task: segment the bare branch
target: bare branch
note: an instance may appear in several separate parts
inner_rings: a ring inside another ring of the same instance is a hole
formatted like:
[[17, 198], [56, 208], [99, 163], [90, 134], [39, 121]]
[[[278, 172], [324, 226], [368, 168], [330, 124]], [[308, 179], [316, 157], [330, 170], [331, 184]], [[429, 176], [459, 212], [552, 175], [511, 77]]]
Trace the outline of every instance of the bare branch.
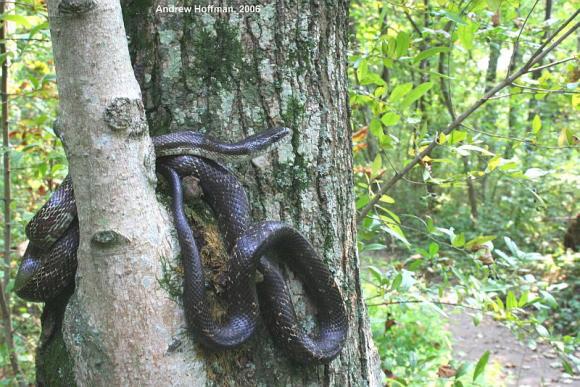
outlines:
[[511, 93], [498, 95], [490, 98], [490, 100], [505, 98], [524, 94], [531, 94], [535, 95], [540, 94], [580, 94], [580, 92], [568, 90], [560, 89], [556, 90], [534, 91], [523, 91], [516, 93]]
[[463, 308], [480, 311], [483, 311], [483, 309], [462, 304], [453, 303], [449, 302], [434, 301], [426, 300], [406, 300], [404, 301], [390, 301], [382, 303], [372, 304], [367, 304], [367, 306], [385, 306], [402, 304], [419, 303], [428, 303], [438, 305], [444, 305]]
[[530, 69], [525, 73], [529, 73], [538, 71], [555, 66], [564, 63], [574, 60], [578, 60], [578, 58], [576, 57], [572, 57], [549, 63], [545, 65], [536, 67]]

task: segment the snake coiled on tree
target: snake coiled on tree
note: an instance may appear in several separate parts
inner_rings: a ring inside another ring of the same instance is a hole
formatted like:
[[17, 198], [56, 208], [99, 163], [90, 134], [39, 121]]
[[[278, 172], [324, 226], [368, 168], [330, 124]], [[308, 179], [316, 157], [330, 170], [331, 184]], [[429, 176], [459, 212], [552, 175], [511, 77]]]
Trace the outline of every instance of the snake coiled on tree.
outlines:
[[[326, 364], [339, 355], [346, 340], [348, 325], [345, 308], [340, 292], [327, 266], [307, 239], [292, 227], [277, 221], [251, 222], [250, 208], [245, 191], [240, 183], [230, 171], [218, 163], [219, 160], [231, 161], [242, 158], [253, 158], [277, 145], [290, 131], [285, 128], [275, 128], [233, 144], [221, 143], [208, 136], [193, 132], [177, 132], [152, 138], [157, 158], [157, 170], [169, 183], [172, 199], [172, 210], [180, 248], [184, 273], [183, 290], [183, 303], [188, 327], [204, 346], [212, 350], [220, 350], [237, 347], [248, 340], [255, 332], [260, 313], [275, 341], [296, 361], [307, 364]], [[27, 225], [26, 232], [30, 242], [22, 260], [16, 280], [15, 291], [22, 298], [33, 301], [46, 302], [59, 295], [73, 283], [77, 264], [76, 252], [79, 244], [79, 228], [71, 177], [67, 177], [61, 185]], [[217, 219], [224, 244], [230, 258], [226, 284], [226, 317], [218, 320], [213, 317], [207, 295], [203, 267], [194, 236], [185, 216], [181, 178], [187, 176], [196, 177], [203, 192], [203, 198], [212, 209]], [[318, 327], [310, 334], [300, 327], [283, 275], [272, 256], [284, 263], [297, 275], [316, 310]], [[261, 281], [256, 280], [256, 272], [261, 272]]]

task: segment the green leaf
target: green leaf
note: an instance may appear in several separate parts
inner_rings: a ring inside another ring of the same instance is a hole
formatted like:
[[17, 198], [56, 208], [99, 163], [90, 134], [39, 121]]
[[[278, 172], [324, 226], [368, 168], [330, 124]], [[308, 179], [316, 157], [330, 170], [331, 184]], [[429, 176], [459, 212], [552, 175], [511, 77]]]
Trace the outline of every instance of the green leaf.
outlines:
[[518, 304], [515, 296], [513, 292], [514, 291], [509, 291], [507, 295], [506, 302], [506, 308], [507, 310], [511, 310], [517, 307]]
[[400, 120], [400, 116], [397, 114], [393, 112], [388, 112], [381, 117], [381, 122], [386, 126], [391, 126], [397, 124]]
[[376, 138], [380, 140], [383, 138], [384, 134], [382, 127], [381, 121], [375, 118], [373, 118], [369, 126], [369, 129], [372, 135], [376, 137]]
[[486, 351], [479, 360], [476, 365], [473, 376], [473, 380], [475, 383], [475, 381], [484, 371], [489, 359], [490, 353], [489, 351]]
[[374, 266], [369, 266], [368, 268], [372, 276], [377, 283], [382, 283], [383, 278], [383, 274], [381, 271], [381, 270]]
[[399, 273], [392, 282], [391, 287], [394, 290], [398, 290], [403, 280], [403, 277], [401, 273]]
[[49, 26], [48, 22], [44, 22], [37, 25], [30, 29], [29, 34], [29, 38], [31, 38], [38, 32], [42, 30], [48, 30], [49, 28]]
[[465, 242], [465, 237], [463, 233], [461, 233], [454, 236], [451, 241], [453, 246], [459, 248], [464, 246]]
[[[377, 204], [377, 207], [386, 212], [392, 219], [395, 223], [400, 224], [400, 218], [395, 213], [388, 209], [384, 207]], [[394, 199], [391, 198], [393, 201], [394, 203]], [[381, 198], [381, 202], [382, 200], [384, 198]], [[386, 196], [388, 195], [383, 195]]]
[[416, 271], [421, 267], [423, 263], [423, 259], [414, 259], [407, 267], [407, 269], [410, 271]]
[[365, 61], [361, 61], [358, 66], [357, 71], [357, 77], [359, 81], [359, 83], [362, 79], [366, 78], [369, 71], [368, 67], [368, 63]]
[[539, 324], [535, 326], [535, 328], [538, 334], [543, 337], [549, 337], [550, 335], [549, 331], [543, 326], [543, 325]]
[[0, 19], [7, 20], [5, 21], [10, 21], [28, 28], [32, 25], [31, 24], [27, 17], [22, 15], [10, 14], [2, 14], [4, 15], [0, 15]]
[[386, 232], [403, 243], [408, 246], [410, 244], [406, 238], [403, 231], [402, 230], [394, 221], [390, 222], [386, 221], [384, 223], [385, 227], [383, 228], [385, 232]]
[[469, 50], [473, 48], [473, 42], [475, 33], [479, 27], [477, 23], [470, 22], [466, 25], [459, 25], [457, 33], [458, 31], [459, 40], [463, 47]]
[[391, 36], [388, 36], [386, 44], [383, 44], [382, 49], [384, 55], [388, 58], [393, 58], [395, 57], [396, 49], [396, 41], [395, 37]]
[[382, 244], [376, 243], [371, 243], [373, 244], [364, 245], [362, 251], [373, 251], [386, 249], [386, 246]]
[[557, 308], [558, 306], [558, 304], [556, 300], [549, 292], [542, 290], [541, 289], [540, 293], [542, 296], [543, 301], [548, 305], [553, 308]]
[[433, 242], [431, 242], [429, 246], [429, 253], [432, 257], [436, 255], [439, 251], [439, 246], [437, 243]]
[[563, 359], [562, 364], [564, 371], [565, 372], [570, 375], [574, 375], [574, 371], [572, 366], [568, 361], [564, 360]]
[[409, 107], [411, 104], [420, 98], [428, 91], [433, 87], [433, 82], [426, 82], [419, 85], [408, 93], [401, 104], [402, 107], [405, 108]]
[[390, 204], [391, 204], [395, 203], [395, 199], [394, 199], [388, 195], [387, 196], [386, 194], [381, 196], [380, 201]]
[[510, 170], [515, 169], [518, 167], [518, 163], [515, 161], [507, 161], [500, 163], [499, 169], [503, 171], [507, 171]]
[[561, 146], [571, 145], [574, 144], [574, 137], [570, 129], [566, 128], [562, 128], [559, 135], [558, 141], [558, 145]]
[[398, 33], [396, 40], [396, 49], [395, 54], [396, 58], [400, 58], [402, 56], [406, 54], [409, 46], [409, 35], [406, 31], [402, 31]]
[[467, 25], [467, 24], [463, 19], [462, 17], [455, 13], [445, 10], [444, 12], [443, 10], [443, 15], [450, 20], [460, 25]]
[[412, 272], [407, 270], [402, 269], [402, 280], [401, 287], [400, 285], [401, 290], [406, 291], [410, 289], [415, 283], [416, 282]]
[[490, 236], [479, 236], [469, 241], [465, 244], [465, 248], [467, 249], [471, 249], [473, 247], [477, 245], [481, 245], [485, 243], [493, 240], [497, 237], [492, 235]]
[[465, 144], [455, 149], [457, 153], [463, 156], [467, 156], [472, 151], [479, 152], [486, 156], [495, 156], [494, 154], [487, 150], [478, 146], [473, 145], [469, 144]]
[[526, 177], [533, 180], [546, 175], [550, 173], [549, 171], [546, 171], [539, 168], [531, 168], [527, 170], [526, 171], [524, 174]]
[[488, 161], [487, 168], [485, 169], [489, 172], [490, 172], [496, 169], [499, 164], [500, 164], [502, 159], [501, 156], [497, 155], [496, 155]]
[[375, 84], [381, 86], [385, 86], [386, 84], [385, 82], [379, 74], [372, 72], [367, 72], [363, 78], [359, 78], [359, 82], [363, 85], [368, 85]]
[[537, 113], [533, 118], [532, 122], [532, 126], [533, 134], [537, 134], [540, 130], [542, 126], [542, 122], [540, 117]]
[[505, 310], [505, 306], [502, 300], [498, 297], [497, 297], [495, 301], [496, 301], [495, 303], [498, 309], [501, 311]]
[[356, 209], [360, 209], [364, 207], [370, 200], [369, 196], [367, 195], [361, 195], [356, 201]]
[[413, 88], [413, 84], [409, 82], [410, 83], [406, 83], [398, 85], [393, 89], [389, 98], [389, 101], [394, 103], [395, 102], [405, 95]]
[[449, 136], [449, 144], [451, 145], [464, 141], [467, 137], [467, 132], [465, 131], [457, 130], [453, 130]]
[[432, 47], [417, 54], [413, 60], [414, 63], [417, 63], [432, 56], [436, 55], [443, 52], [447, 52], [449, 51], [449, 47]]
[[520, 298], [518, 302], [518, 307], [523, 307], [527, 304], [529, 293], [530, 292], [526, 291], [520, 296]]
[[466, 363], [464, 362], [460, 364], [460, 365], [457, 369], [455, 377], [456, 379], [460, 378], [465, 375], [466, 375], [469, 368], [469, 365]]
[[428, 233], [433, 233], [435, 230], [433, 219], [431, 217], [427, 217], [426, 224], [425, 226]]
[[378, 173], [382, 166], [382, 159], [380, 154], [377, 154], [371, 166], [371, 172], [372, 176], [377, 176]]

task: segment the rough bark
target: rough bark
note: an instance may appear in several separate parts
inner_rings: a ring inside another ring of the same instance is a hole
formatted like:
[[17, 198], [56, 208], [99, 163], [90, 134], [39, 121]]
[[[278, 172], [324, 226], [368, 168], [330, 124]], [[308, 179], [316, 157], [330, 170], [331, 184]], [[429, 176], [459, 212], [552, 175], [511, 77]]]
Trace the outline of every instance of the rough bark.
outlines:
[[[54, 0], [48, 2], [49, 16], [60, 98], [60, 113], [57, 127], [64, 144], [74, 185], [81, 233], [75, 292], [65, 310], [62, 335], [67, 352], [52, 359], [48, 356], [58, 350], [58, 345], [41, 347], [40, 352], [47, 355], [39, 373], [47, 378], [42, 382], [53, 385], [163, 385], [191, 385], [195, 380], [196, 360], [182, 353], [168, 351], [183, 325], [181, 309], [169, 299], [157, 280], [162, 274], [161, 258], [173, 255], [168, 216], [156, 200], [155, 189], [156, 183], [153, 148], [149, 137], [139, 88], [132, 71], [119, 1], [113, 0]], [[43, 325], [45, 337], [56, 333], [49, 330], [60, 321], [59, 310], [48, 304]], [[58, 359], [68, 360], [69, 364], [54, 364]], [[74, 381], [65, 379], [73, 375]]]
[[[221, 13], [162, 14], [154, 12], [158, 5], [168, 5], [162, 1], [142, 2], [125, 1], [124, 13], [135, 71], [144, 91], [144, 101], [151, 131], [155, 133], [187, 129], [205, 132], [226, 140], [239, 139], [275, 125], [287, 125], [293, 130], [292, 141], [270, 155], [247, 164], [234, 166], [250, 197], [254, 219], [279, 219], [292, 224], [308, 236], [332, 268], [347, 303], [351, 326], [348, 343], [340, 357], [327, 367], [301, 367], [290, 362], [282, 349], [273, 346], [266, 330], [262, 328], [256, 335], [256, 339], [236, 353], [226, 353], [206, 363], [208, 380], [215, 384], [263, 385], [363, 385], [373, 380], [378, 365], [374, 363], [366, 313], [360, 290], [358, 257], [356, 253], [352, 179], [352, 162], [346, 70], [347, 3], [342, 1], [332, 6], [324, 2], [265, 1], [259, 13]], [[312, 310], [305, 305], [302, 288], [288, 272], [289, 285], [296, 296], [299, 314], [302, 318], [312, 315]], [[214, 5], [237, 7], [245, 2], [233, 1]]]
[[[328, 366], [300, 366], [288, 360], [283, 348], [275, 347], [265, 327], [260, 327], [253, 340], [238, 350], [214, 354], [207, 353], [184, 334], [178, 335], [175, 329], [185, 330], [178, 299], [172, 297], [179, 292], [179, 274], [166, 268], [158, 277], [166, 292], [158, 299], [158, 282], [148, 283], [151, 290], [144, 292], [143, 283], [130, 281], [133, 289], [116, 289], [126, 304], [115, 313], [106, 307], [104, 321], [128, 326], [125, 330], [141, 329], [116, 338], [118, 347], [112, 357], [130, 356], [128, 345], [146, 362], [164, 361], [164, 356], [178, 359], [174, 370], [160, 369], [139, 370], [139, 361], [125, 371], [143, 374], [143, 379], [134, 379], [124, 384], [191, 385], [379, 385], [379, 364], [372, 343], [360, 285], [353, 201], [352, 163], [346, 71], [347, 3], [341, 2], [338, 7], [316, 2], [305, 4], [273, 2], [262, 4], [260, 12], [238, 13], [155, 13], [157, 6], [169, 6], [161, 1], [124, 1], [123, 9], [135, 74], [143, 91], [143, 101], [151, 134], [187, 129], [208, 133], [225, 140], [236, 140], [276, 125], [285, 125], [294, 129], [291, 141], [270, 155], [258, 158], [247, 164], [232, 166], [245, 187], [252, 203], [254, 220], [282, 220], [295, 226], [311, 240], [335, 274], [345, 300], [350, 320], [349, 339], [341, 355]], [[159, 272], [159, 256], [171, 257], [165, 228], [169, 221], [152, 196], [151, 170], [143, 165], [143, 149], [148, 149], [147, 135], [123, 137], [138, 144], [122, 156], [116, 152], [115, 168], [106, 180], [118, 190], [117, 179], [130, 178], [131, 196], [123, 196], [123, 225], [137, 225], [137, 229], [112, 228], [115, 223], [109, 221], [106, 228], [121, 233], [131, 232], [131, 253], [127, 253], [128, 243], [114, 248], [114, 262], [124, 262], [137, 255], [147, 266], [131, 270], [131, 277]], [[54, 348], [66, 371], [68, 347], [74, 352], [81, 348], [108, 367], [111, 361], [108, 351], [92, 352], [96, 340], [86, 323], [87, 305], [76, 301], [71, 306], [79, 312], [64, 321], [65, 346], [53, 339]], [[216, 229], [204, 205], [196, 205], [189, 212], [197, 228], [208, 276], [216, 293], [220, 292], [219, 273], [226, 258], [210, 241]], [[297, 312], [306, 327], [312, 327], [314, 313], [293, 273], [287, 272], [288, 283], [297, 307]], [[82, 222], [88, 220], [87, 212], [92, 210], [91, 219], [115, 219], [120, 213], [114, 211], [110, 200], [97, 205], [98, 213], [86, 202], [79, 208]], [[75, 185], [89, 186], [89, 176], [80, 168], [88, 163], [75, 157], [69, 143], [68, 148]], [[108, 288], [97, 291], [111, 293], [122, 279], [128, 287], [128, 278], [107, 270], [110, 279], [100, 279]], [[90, 237], [100, 229], [90, 228], [90, 221], [82, 230], [81, 255], [86, 254]], [[66, 338], [69, 323], [80, 337], [89, 336], [79, 347]], [[145, 331], [156, 316], [164, 316], [160, 332]], [[161, 359], [144, 355], [150, 344], [162, 350]], [[112, 48], [103, 36], [91, 36], [106, 43], [99, 46], [110, 56]], [[157, 237], [159, 248], [136, 241]], [[90, 125], [102, 124], [102, 111], [105, 103]], [[87, 189], [76, 195], [79, 201], [86, 201]], [[77, 291], [90, 280], [83, 273]], [[184, 365], [189, 367], [189, 375], [178, 374]], [[214, 5], [238, 8], [238, 2]], [[138, 316], [130, 313], [137, 305], [142, 308]], [[93, 172], [92, 179], [99, 175], [108, 173], [100, 169]], [[83, 129], [84, 136], [93, 138], [91, 129]], [[85, 87], [77, 85], [80, 96], [87, 93]], [[39, 358], [48, 359], [52, 354], [46, 350]], [[123, 384], [115, 374], [112, 385]], [[67, 59], [76, 61], [72, 66], [83, 67], [79, 59]], [[128, 177], [121, 173], [126, 169], [134, 171]], [[100, 143], [92, 141], [90, 146], [99, 149]], [[162, 340], [174, 336], [172, 345]], [[153, 226], [157, 229], [153, 235], [147, 228]], [[154, 305], [171, 312], [146, 307]], [[52, 368], [43, 366], [53, 378]], [[141, 186], [144, 193], [134, 196]], [[171, 267], [174, 260], [163, 260]], [[100, 132], [111, 133], [104, 126]], [[102, 160], [106, 167], [112, 160]]]

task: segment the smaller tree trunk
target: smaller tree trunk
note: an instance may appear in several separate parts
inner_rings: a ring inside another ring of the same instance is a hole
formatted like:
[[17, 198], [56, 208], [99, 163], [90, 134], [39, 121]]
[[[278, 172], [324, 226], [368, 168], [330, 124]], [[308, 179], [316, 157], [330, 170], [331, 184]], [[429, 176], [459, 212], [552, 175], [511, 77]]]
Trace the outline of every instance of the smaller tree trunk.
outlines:
[[[157, 279], [162, 277], [161, 258], [173, 256], [173, 244], [168, 227], [170, 223], [167, 215], [156, 199], [155, 154], [148, 132], [139, 87], [132, 70], [119, 0], [49, 0], [49, 16], [60, 98], [60, 114], [57, 127], [64, 143], [74, 187], [81, 233], [75, 291], [64, 314], [63, 337], [72, 363], [65, 367], [74, 375], [74, 381], [68, 380], [65, 385], [191, 385], [195, 383], [192, 371], [198, 361], [179, 352], [169, 351], [184, 324], [179, 305], [168, 298]], [[44, 328], [52, 323], [60, 326], [60, 321], [45, 315]]]

